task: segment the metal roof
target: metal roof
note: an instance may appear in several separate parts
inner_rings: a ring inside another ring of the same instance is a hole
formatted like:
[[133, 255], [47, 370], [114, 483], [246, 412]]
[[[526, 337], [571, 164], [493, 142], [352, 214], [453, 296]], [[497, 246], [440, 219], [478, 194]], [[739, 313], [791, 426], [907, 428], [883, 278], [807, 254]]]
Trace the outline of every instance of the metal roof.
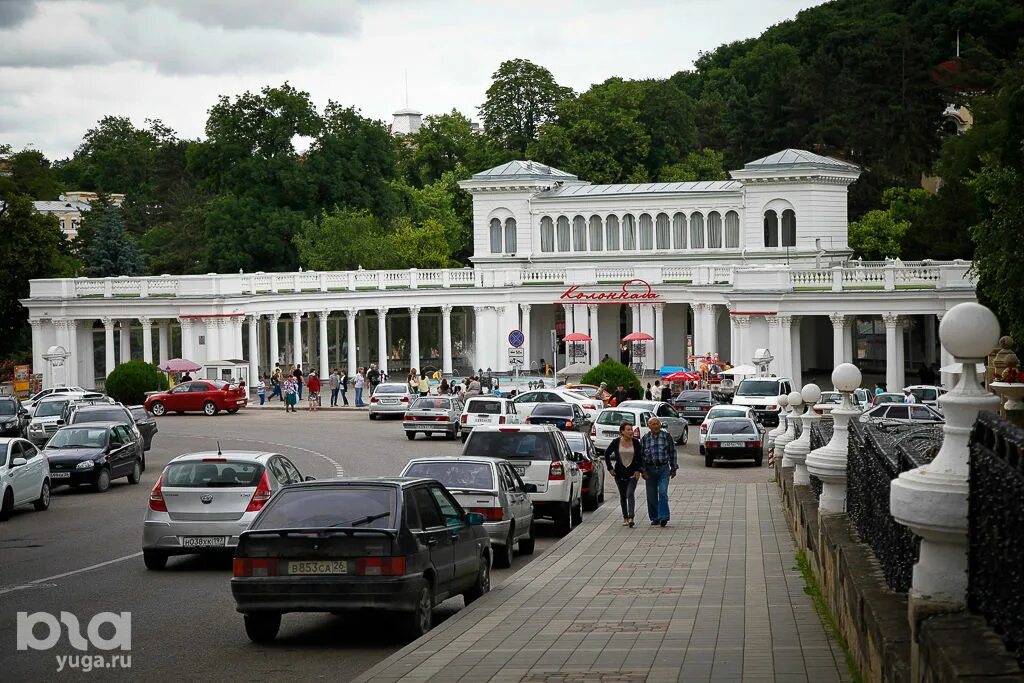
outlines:
[[577, 184], [563, 185], [552, 189], [540, 194], [539, 198], [609, 195], [658, 194], [725, 192], [738, 192], [742, 187], [742, 182], [734, 180], [706, 181], [682, 182], [626, 184], [602, 185]]
[[528, 178], [539, 179], [548, 179], [553, 178], [567, 180], [577, 180], [577, 176], [538, 162], [523, 160], [514, 160], [502, 165], [477, 173], [473, 175], [473, 180], [492, 180], [505, 178], [524, 179]]
[[87, 212], [91, 210], [91, 206], [86, 202], [75, 200], [56, 200], [54, 201], [44, 200], [33, 201], [33, 206], [37, 212], [54, 212], [83, 211]]
[[744, 169], [755, 170], [764, 170], [772, 168], [795, 167], [810, 167], [849, 170], [860, 170], [856, 165], [836, 159], [797, 149], [787, 149], [744, 164]]

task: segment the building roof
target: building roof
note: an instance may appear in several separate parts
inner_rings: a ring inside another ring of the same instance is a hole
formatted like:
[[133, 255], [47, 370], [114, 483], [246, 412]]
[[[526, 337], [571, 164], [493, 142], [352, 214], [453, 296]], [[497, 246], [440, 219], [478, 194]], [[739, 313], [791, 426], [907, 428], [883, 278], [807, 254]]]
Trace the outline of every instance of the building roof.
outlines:
[[796, 149], [787, 149], [744, 164], [744, 170], [760, 171], [777, 169], [802, 168], [810, 168], [828, 170], [860, 170], [857, 166], [844, 161], [816, 154], [808, 151]]
[[406, 107], [394, 112], [393, 116], [401, 116], [406, 115], [421, 116], [421, 112], [412, 108]]
[[82, 211], [87, 212], [91, 210], [90, 204], [84, 201], [72, 200], [41, 200], [32, 202], [36, 211], [41, 213], [52, 212]]
[[477, 173], [473, 175], [473, 180], [524, 179], [543, 179], [578, 180], [577, 176], [538, 162], [522, 160], [514, 160], [502, 165]]
[[734, 180], [706, 181], [602, 185], [577, 184], [560, 185], [537, 196], [541, 198], [611, 195], [689, 193], [728, 192], [736, 192], [742, 188], [742, 182]]

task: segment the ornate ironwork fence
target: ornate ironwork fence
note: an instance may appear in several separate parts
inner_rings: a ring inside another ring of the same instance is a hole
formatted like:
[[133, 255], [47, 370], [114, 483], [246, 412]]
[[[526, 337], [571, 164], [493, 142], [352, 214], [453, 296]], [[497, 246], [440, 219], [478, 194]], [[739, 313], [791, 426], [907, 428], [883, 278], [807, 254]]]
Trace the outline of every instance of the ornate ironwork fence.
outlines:
[[[811, 452], [828, 444], [832, 437], [834, 424], [832, 420], [826, 418], [818, 420], [811, 427], [810, 446]], [[810, 486], [814, 493], [816, 499], [820, 499], [823, 487], [822, 481], [812, 474], [810, 477]]]
[[1024, 666], [1024, 430], [991, 413], [981, 413], [971, 435], [969, 515], [969, 569], [968, 604], [971, 611], [983, 616], [1003, 639], [1008, 648]]

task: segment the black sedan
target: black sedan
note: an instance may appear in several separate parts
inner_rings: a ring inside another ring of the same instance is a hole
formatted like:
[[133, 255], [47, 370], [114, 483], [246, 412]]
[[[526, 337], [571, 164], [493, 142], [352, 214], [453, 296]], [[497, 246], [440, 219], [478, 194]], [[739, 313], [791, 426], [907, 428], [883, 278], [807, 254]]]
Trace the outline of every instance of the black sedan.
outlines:
[[90, 484], [99, 492], [107, 492], [113, 479], [127, 477], [130, 484], [137, 484], [141, 478], [143, 452], [141, 443], [136, 440], [129, 424], [109, 422], [94, 422], [62, 427], [48, 441], [43, 451], [49, 462], [51, 486], [69, 485], [73, 487]]
[[144, 442], [144, 446], [145, 450], [150, 450], [152, 446], [152, 442], [154, 435], [158, 432], [158, 428], [156, 418], [146, 411], [144, 405], [136, 405], [128, 407], [130, 412], [135, 421], [136, 426], [140, 432]]
[[12, 396], [0, 396], [0, 436], [5, 436], [18, 437], [22, 436], [28, 421], [27, 411], [23, 408], [19, 399]]
[[680, 393], [672, 402], [672, 406], [683, 418], [692, 423], [701, 423], [712, 406], [731, 402], [728, 396], [719, 392], [707, 390], [687, 390]]
[[570, 403], [541, 403], [536, 405], [530, 415], [525, 419], [525, 423], [532, 424], [551, 424], [563, 431], [589, 432], [592, 426], [592, 422], [582, 408], [578, 405]]
[[274, 640], [285, 612], [390, 612], [409, 637], [417, 638], [432, 627], [432, 607], [460, 593], [469, 604], [490, 590], [491, 546], [480, 513], [466, 513], [453, 496], [436, 480], [419, 478], [374, 478], [310, 482], [285, 487], [268, 503], [240, 538], [236, 551], [231, 586], [237, 610], [243, 614], [247, 636], [256, 643]]

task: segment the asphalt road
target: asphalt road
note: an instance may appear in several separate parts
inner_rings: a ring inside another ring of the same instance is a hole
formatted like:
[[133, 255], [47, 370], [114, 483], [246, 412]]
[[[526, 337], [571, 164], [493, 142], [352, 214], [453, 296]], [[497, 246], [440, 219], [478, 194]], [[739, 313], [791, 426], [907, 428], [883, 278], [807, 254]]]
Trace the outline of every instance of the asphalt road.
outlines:
[[[91, 616], [101, 612], [131, 612], [131, 669], [93, 671], [91, 676], [111, 680], [149, 676], [156, 680], [185, 677], [190, 679], [231, 677], [258, 680], [273, 678], [350, 680], [405, 644], [388, 622], [371, 617], [345, 618], [328, 615], [286, 615], [277, 642], [257, 647], [247, 639], [230, 593], [231, 557], [172, 557], [165, 572], [146, 571], [141, 558], [142, 519], [149, 492], [166, 462], [179, 454], [221, 448], [277, 451], [290, 457], [304, 474], [316, 477], [396, 475], [412, 456], [457, 454], [461, 444], [440, 439], [407, 441], [397, 420], [372, 422], [358, 412], [287, 413], [252, 408], [233, 416], [168, 416], [161, 419], [141, 484], [133, 486], [119, 479], [105, 495], [85, 490], [56, 489], [48, 512], [19, 508], [8, 522], [0, 524], [0, 660], [5, 680], [45, 680], [58, 673], [58, 655], [80, 655], [64, 638], [51, 651], [17, 650], [17, 612], [71, 613], [79, 619], [83, 636]], [[692, 483], [765, 481], [769, 470], [731, 463], [706, 470], [696, 450], [696, 428], [690, 428], [690, 442], [681, 455], [681, 472], [674, 485]], [[517, 556], [511, 569], [492, 571], [492, 585], [500, 584], [533, 558]], [[558, 540], [545, 524], [538, 523], [537, 557]], [[437, 622], [463, 608], [461, 597], [445, 602], [434, 614]], [[612, 482], [608, 482], [607, 505], [617, 505]], [[102, 637], [113, 636], [113, 626], [100, 628]], [[43, 638], [47, 629], [39, 627], [35, 635]], [[123, 654], [92, 651], [89, 655]]]

